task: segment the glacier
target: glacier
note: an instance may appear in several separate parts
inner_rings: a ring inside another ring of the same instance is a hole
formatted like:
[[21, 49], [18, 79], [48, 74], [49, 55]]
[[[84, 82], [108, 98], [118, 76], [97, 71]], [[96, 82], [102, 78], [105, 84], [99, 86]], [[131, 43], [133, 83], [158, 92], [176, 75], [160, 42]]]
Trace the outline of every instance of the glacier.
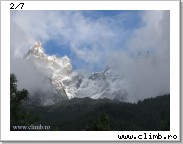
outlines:
[[44, 96], [45, 94], [37, 91], [34, 96], [39, 95], [41, 96], [40, 100], [43, 105], [48, 105], [56, 103], [62, 100], [68, 100], [76, 97], [79, 98], [89, 97], [93, 99], [104, 99], [102, 98], [114, 99], [122, 101], [126, 101], [128, 93], [125, 89], [125, 81], [123, 80], [123, 76], [119, 74], [116, 69], [108, 66], [104, 67], [106, 68], [101, 72], [95, 72], [89, 75], [84, 73], [74, 71], [70, 59], [66, 56], [62, 57], [58, 57], [54, 55], [47, 55], [44, 50], [40, 42], [35, 42], [34, 46], [30, 48], [30, 50], [25, 54], [24, 59], [35, 67], [35, 70], [39, 71], [46, 78], [45, 82], [50, 84], [53, 90], [53, 94], [46, 94], [50, 96]]

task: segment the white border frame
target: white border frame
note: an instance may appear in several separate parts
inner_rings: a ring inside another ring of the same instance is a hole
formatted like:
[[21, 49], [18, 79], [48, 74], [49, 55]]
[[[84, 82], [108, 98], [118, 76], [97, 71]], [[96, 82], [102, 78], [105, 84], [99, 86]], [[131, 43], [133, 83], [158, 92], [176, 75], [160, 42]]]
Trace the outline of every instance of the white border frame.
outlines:
[[[9, 140], [38, 141], [122, 141], [124, 140], [119, 140], [117, 136], [122, 134], [127, 135], [127, 134], [136, 136], [145, 134], [143, 133], [146, 132], [148, 136], [148, 134], [155, 134], [160, 133], [163, 137], [169, 135], [176, 135], [177, 139], [170, 138], [169, 140], [174, 141], [180, 140], [180, 82], [180, 58], [179, 51], [180, 53], [179, 44], [180, 44], [179, 37], [179, 1], [6, 1], [1, 1], [1, 80], [1, 140], [5, 141]], [[171, 113], [170, 122], [170, 132], [155, 131], [108, 131], [96, 132], [88, 131], [90, 132], [80, 131], [16, 131], [10, 131], [10, 91], [9, 87], [10, 83], [9, 78], [10, 80], [10, 3], [12, 2], [15, 4], [19, 4], [21, 2], [25, 4], [22, 10], [170, 10], [170, 91], [170, 115]], [[149, 141], [149, 139], [141, 139], [144, 141]], [[168, 141], [163, 139], [157, 141]]]

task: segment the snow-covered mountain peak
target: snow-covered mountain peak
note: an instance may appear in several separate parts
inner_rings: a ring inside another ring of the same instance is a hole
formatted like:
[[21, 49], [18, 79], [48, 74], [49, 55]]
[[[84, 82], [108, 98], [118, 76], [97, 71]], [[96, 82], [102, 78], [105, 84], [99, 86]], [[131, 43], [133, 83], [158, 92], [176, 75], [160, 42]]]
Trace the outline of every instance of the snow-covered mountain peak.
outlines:
[[[58, 57], [54, 55], [47, 55], [44, 50], [40, 42], [35, 42], [34, 46], [28, 52], [25, 57], [26, 60], [35, 66], [36, 70], [43, 75], [44, 75], [45, 79], [49, 79], [52, 86], [55, 91], [60, 95], [60, 99], [70, 99], [76, 97], [84, 98], [85, 97], [89, 97], [95, 99], [101, 98], [118, 99], [123, 101], [126, 97], [127, 93], [122, 86], [123, 86], [123, 84], [122, 77], [116, 73], [117, 72], [108, 66], [107, 65], [103, 72], [95, 72], [87, 77], [85, 74], [74, 72], [72, 69], [72, 65], [69, 58], [66, 56], [62, 57]], [[56, 101], [52, 101], [50, 102], [50, 98], [49, 100], [49, 104], [50, 103], [56, 103]]]
[[[67, 56], [61, 57], [59, 57], [59, 58], [54, 55], [47, 55], [44, 50], [40, 42], [35, 42], [35, 44], [28, 52], [25, 57], [25, 58], [29, 63], [33, 64], [36, 69], [35, 70], [42, 74], [45, 78], [46, 79], [50, 79], [51, 84], [53, 88], [53, 92], [55, 89], [60, 96], [61, 97], [63, 97], [67, 99], [71, 97], [68, 97], [66, 91], [65, 92], [66, 87], [63, 85], [62, 81], [66, 79], [73, 79], [71, 78], [72, 70], [72, 66], [70, 60]], [[55, 103], [54, 101], [53, 103]]]
[[33, 47], [28, 51], [31, 53], [32, 53], [37, 56], [42, 56], [40, 55], [44, 54], [44, 49], [42, 47], [40, 42], [35, 42]]
[[37, 68], [43, 67], [50, 70], [48, 71], [52, 71], [53, 74], [58, 73], [65, 75], [71, 74], [72, 72], [72, 66], [70, 60], [67, 56], [61, 57], [63, 58], [58, 58], [54, 55], [49, 55], [45, 54], [44, 48], [42, 47], [40, 42], [35, 42], [35, 44], [29, 51], [26, 56], [26, 60], [27, 59], [36, 65]]

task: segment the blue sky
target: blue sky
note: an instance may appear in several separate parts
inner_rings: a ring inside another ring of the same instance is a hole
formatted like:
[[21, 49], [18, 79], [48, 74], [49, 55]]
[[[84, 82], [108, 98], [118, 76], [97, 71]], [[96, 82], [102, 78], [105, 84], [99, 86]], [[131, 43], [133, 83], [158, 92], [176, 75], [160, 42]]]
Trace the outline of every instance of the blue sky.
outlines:
[[[142, 26], [143, 24], [141, 20], [141, 13], [143, 13], [143, 11], [129, 11], [109, 10], [101, 10], [97, 11], [69, 11], [69, 13], [77, 13], [81, 15], [84, 19], [90, 23], [99, 23], [101, 27], [104, 25], [104, 27], [109, 27], [115, 35], [113, 38], [113, 36], [109, 37], [101, 36], [101, 40], [98, 40], [102, 43], [108, 41], [112, 41], [113, 45], [110, 49], [118, 50], [122, 49], [125, 50], [126, 44], [127, 39], [131, 36], [131, 32], [133, 32], [133, 30], [138, 28]], [[75, 69], [79, 69], [84, 66], [86, 67], [89, 65], [87, 69], [91, 69], [93, 71], [100, 70], [104, 68], [106, 64], [104, 58], [103, 60], [102, 55], [100, 55], [101, 57], [100, 61], [92, 65], [93, 64], [89, 62], [79, 58], [77, 55], [71, 48], [69, 40], [67, 40], [61, 35], [57, 35], [55, 38], [55, 36], [51, 38], [45, 42], [43, 44], [46, 53], [50, 55], [64, 56], [67, 55], [70, 59], [73, 65], [74, 70]], [[95, 41], [91, 42], [87, 41], [87, 37], [84, 42], [84, 40], [78, 45], [82, 48], [83, 46], [89, 53], [91, 48], [92, 50], [92, 45], [94, 45]], [[57, 19], [61, 19], [64, 14], [68, 15], [68, 11], [67, 10], [67, 14], [65, 14], [65, 11], [60, 11], [59, 10]], [[98, 41], [96, 41], [96, 48], [97, 50], [97, 47], [100, 52], [100, 48], [102, 51], [105, 49], [103, 45], [98, 44]], [[73, 29], [73, 25], [72, 23], [77, 23], [77, 18], [76, 21], [69, 21], [72, 22], [70, 24], [65, 26], [68, 30], [71, 26], [71, 29]], [[98, 36], [102, 33], [99, 32], [94, 35]], [[96, 25], [92, 28], [95, 30]], [[122, 33], [124, 32], [125, 34]]]

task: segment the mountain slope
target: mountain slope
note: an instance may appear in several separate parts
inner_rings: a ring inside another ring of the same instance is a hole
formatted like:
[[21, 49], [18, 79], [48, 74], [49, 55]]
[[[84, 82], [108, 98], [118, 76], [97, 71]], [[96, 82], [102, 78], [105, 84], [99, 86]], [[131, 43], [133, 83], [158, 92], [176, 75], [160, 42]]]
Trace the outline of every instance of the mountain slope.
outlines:
[[[40, 42], [36, 42], [35, 44], [28, 52], [25, 56], [25, 60], [26, 60], [33, 65], [34, 65], [35, 69], [45, 77], [45, 83], [49, 83], [51, 86], [53, 90], [52, 94], [46, 94], [47, 96], [40, 91], [40, 93], [38, 89], [34, 95], [38, 94], [40, 98], [41, 103], [45, 105], [49, 104], [53, 104], [58, 102], [62, 100], [71, 99], [75, 97], [81, 98], [88, 97], [95, 99], [102, 98], [117, 99], [122, 101], [126, 101], [128, 93], [126, 91], [123, 86], [122, 76], [118, 75], [114, 70], [108, 67], [106, 67], [104, 71], [100, 72], [94, 72], [94, 73], [90, 75], [80, 74], [82, 73], [77, 73], [72, 70], [72, 65], [69, 58], [65, 56], [61, 58], [57, 58], [56, 56], [50, 56], [46, 54], [45, 53], [43, 47], [42, 47]], [[55, 100], [58, 99], [58, 101]]]

